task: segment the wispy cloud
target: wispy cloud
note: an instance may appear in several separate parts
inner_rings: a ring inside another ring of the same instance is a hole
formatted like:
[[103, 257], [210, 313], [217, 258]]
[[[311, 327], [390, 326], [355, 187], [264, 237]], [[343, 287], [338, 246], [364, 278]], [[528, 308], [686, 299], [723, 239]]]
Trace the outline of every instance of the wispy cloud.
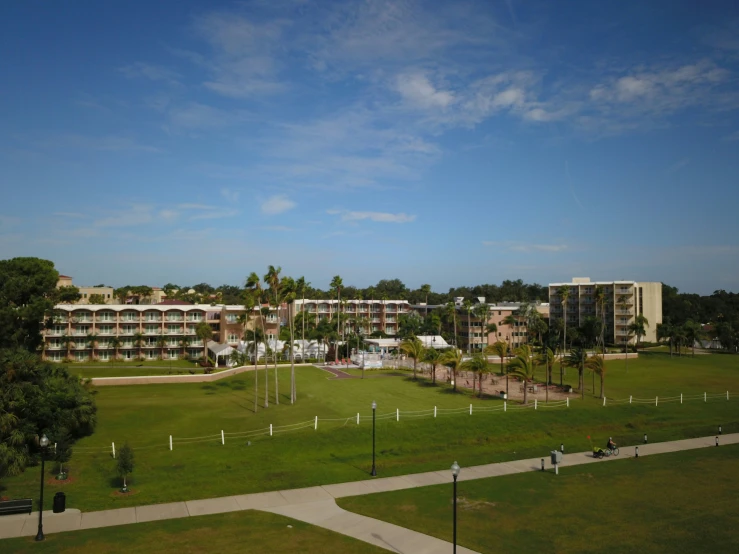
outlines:
[[186, 104], [176, 106], [169, 110], [168, 114], [169, 118], [169, 126], [177, 131], [179, 129], [187, 131], [210, 130], [229, 127], [241, 124], [249, 118], [249, 114], [242, 110], [229, 111], [204, 104], [195, 102], [190, 102]]
[[84, 219], [90, 217], [82, 213], [76, 212], [53, 212], [53, 215], [56, 216], [71, 219]]
[[125, 76], [129, 78], [143, 78], [155, 81], [163, 81], [172, 84], [179, 85], [181, 76], [176, 72], [164, 67], [154, 65], [139, 61], [119, 68], [119, 71]]
[[327, 210], [326, 214], [333, 215], [339, 215], [342, 221], [360, 221], [367, 220], [382, 223], [407, 223], [415, 221], [417, 215], [412, 215], [404, 213], [397, 213], [361, 211]]
[[569, 246], [565, 244], [545, 244], [529, 243], [510, 241], [506, 242], [494, 241], [482, 241], [483, 246], [498, 247], [513, 252], [521, 252], [525, 253], [538, 252], [545, 252], [552, 253], [561, 252], [569, 249]]
[[691, 162], [691, 158], [687, 157], [680, 160], [673, 164], [665, 170], [665, 174], [672, 174], [687, 166]]
[[89, 136], [71, 133], [66, 134], [48, 133], [41, 136], [30, 137], [28, 141], [37, 148], [49, 150], [74, 149], [80, 149], [113, 152], [131, 152], [154, 153], [162, 152], [160, 148], [141, 143], [130, 137], [110, 135], [106, 136]]
[[239, 211], [234, 209], [223, 209], [215, 211], [210, 211], [194, 215], [189, 218], [192, 221], [203, 220], [216, 219], [220, 219], [233, 217], [239, 214]]
[[277, 195], [271, 197], [263, 202], [261, 205], [261, 212], [268, 215], [276, 215], [285, 212], [294, 208], [297, 204], [285, 195]]
[[129, 208], [121, 210], [114, 210], [111, 215], [95, 220], [93, 224], [97, 227], [133, 227], [151, 223], [154, 219], [154, 206], [146, 204], [132, 204]]
[[239, 202], [240, 193], [239, 191], [230, 189], [226, 187], [220, 189], [221, 196], [228, 202], [231, 204], [235, 204]]
[[184, 203], [176, 205], [179, 210], [206, 210], [210, 211], [219, 209], [218, 207], [211, 205], [202, 204], [194, 203]]

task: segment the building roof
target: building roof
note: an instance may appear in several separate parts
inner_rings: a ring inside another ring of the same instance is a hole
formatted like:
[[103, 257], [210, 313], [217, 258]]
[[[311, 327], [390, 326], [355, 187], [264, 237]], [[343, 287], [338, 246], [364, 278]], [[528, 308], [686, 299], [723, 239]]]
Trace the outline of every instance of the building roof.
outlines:
[[168, 299], [157, 303], [157, 305], [194, 305], [190, 302], [185, 301], [181, 300], [173, 299]]
[[72, 279], [72, 277], [71, 276], [63, 275], [60, 274], [59, 277], [61, 279]]
[[207, 342], [208, 350], [210, 351], [215, 355], [220, 356], [229, 355], [236, 350], [228, 344], [219, 344], [212, 340]]

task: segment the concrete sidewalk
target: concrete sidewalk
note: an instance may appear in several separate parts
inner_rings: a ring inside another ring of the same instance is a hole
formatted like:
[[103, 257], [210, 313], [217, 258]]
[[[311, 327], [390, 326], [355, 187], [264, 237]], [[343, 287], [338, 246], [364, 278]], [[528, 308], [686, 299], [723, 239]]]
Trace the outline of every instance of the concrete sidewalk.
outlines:
[[[419, 554], [432, 554], [450, 551], [451, 544], [429, 536], [381, 521], [342, 510], [334, 503], [337, 498], [452, 483], [450, 470], [445, 470], [297, 489], [126, 508], [86, 513], [71, 509], [62, 514], [44, 513], [44, 533], [51, 533], [95, 528], [253, 509], [280, 514], [341, 533], [395, 552]], [[463, 481], [541, 470], [541, 457], [463, 468], [458, 480]], [[30, 515], [0, 516], [0, 539], [35, 535], [37, 531], [38, 511]], [[639, 455], [644, 456], [709, 447], [715, 447], [715, 437], [710, 437], [639, 445]], [[600, 460], [592, 457], [592, 452], [565, 454], [561, 467], [603, 462], [634, 457], [634, 446], [621, 447], [621, 455]], [[738, 433], [720, 436], [720, 445], [739, 444]], [[548, 453], [545, 459], [547, 469], [551, 470]], [[459, 552], [471, 553], [470, 549], [459, 549]]]

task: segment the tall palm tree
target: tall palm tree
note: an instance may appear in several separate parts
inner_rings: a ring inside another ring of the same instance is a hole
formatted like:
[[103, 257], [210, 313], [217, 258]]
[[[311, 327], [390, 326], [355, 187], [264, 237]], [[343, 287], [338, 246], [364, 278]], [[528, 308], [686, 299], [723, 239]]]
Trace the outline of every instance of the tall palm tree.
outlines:
[[528, 403], [527, 395], [528, 389], [527, 383], [534, 379], [535, 367], [530, 347], [527, 345], [523, 345], [516, 349], [514, 358], [508, 364], [508, 372], [522, 378], [524, 385], [524, 404]]
[[489, 366], [486, 356], [480, 353], [476, 353], [469, 359], [462, 363], [462, 368], [473, 373], [473, 396], [475, 391], [475, 378], [477, 379], [479, 391], [479, 397], [482, 398], [482, 381], [484, 374], [488, 372]]
[[134, 334], [132, 338], [133, 338], [134, 345], [137, 347], [138, 351], [138, 358], [142, 358], [142, 348], [144, 337], [142, 333], [138, 332]]
[[467, 354], [470, 355], [471, 351], [471, 320], [472, 304], [469, 299], [465, 299], [463, 303], [463, 307], [467, 314]]
[[[502, 321], [502, 324], [508, 326], [512, 329], [510, 332], [510, 337], [513, 337], [514, 329], [516, 329], [516, 325], [518, 322], [518, 318], [511, 313], [506, 316]], [[510, 343], [510, 338], [509, 340], [509, 349], [513, 352], [513, 348]]]
[[203, 355], [206, 368], [208, 363], [207, 348], [207, 342], [212, 339], [213, 331], [210, 325], [205, 321], [200, 321], [196, 327], [195, 333], [198, 338], [203, 341]]
[[[275, 305], [275, 309], [278, 321], [278, 333], [279, 331], [279, 310], [283, 300], [282, 295], [280, 276], [281, 267], [275, 267], [269, 264], [267, 273], [264, 276], [264, 281], [268, 284], [273, 296]], [[279, 388], [278, 381], [277, 358], [277, 348], [275, 348], [274, 355], [274, 367], [275, 389], [275, 404], [279, 405]]]
[[441, 355], [437, 349], [432, 347], [430, 348], [426, 348], [424, 352], [423, 361], [427, 363], [431, 366], [432, 378], [432, 383], [435, 384], [436, 382], [436, 368], [439, 363]]
[[157, 347], [160, 348], [160, 357], [163, 361], [164, 360], [164, 356], [165, 348], [167, 343], [166, 339], [164, 335], [160, 333], [157, 338], [156, 343]]
[[682, 348], [687, 340], [687, 334], [683, 326], [673, 326], [673, 340], [676, 346], [677, 351], [680, 358], [682, 355]]
[[[262, 330], [262, 335], [265, 346], [264, 352], [265, 374], [265, 400], [264, 407], [269, 408], [268, 381], [268, 354], [266, 331], [265, 322], [264, 324], [265, 317], [262, 305], [262, 298], [264, 293], [259, 276], [254, 271], [246, 278], [245, 287], [250, 293], [255, 307], [259, 307], [259, 318]], [[255, 346], [255, 360], [258, 359], [258, 342]], [[269, 312], [269, 308], [267, 308], [267, 313]]]
[[428, 316], [428, 296], [431, 291], [431, 287], [430, 284], [422, 284], [419, 290], [421, 294], [423, 294], [425, 298], [425, 310], [424, 317]]
[[[628, 298], [624, 295], [620, 295], [617, 299], [617, 304], [621, 311], [622, 309], [622, 314], [628, 310]], [[624, 353], [626, 354], [628, 351], [628, 345], [630, 338], [628, 335], [624, 344]], [[630, 330], [629, 328], [629, 332], [633, 332]]]
[[557, 293], [560, 299], [560, 303], [562, 308], [564, 325], [563, 326], [564, 333], [563, 340], [563, 346], [560, 361], [560, 372], [563, 377], [565, 364], [564, 361], [566, 350], [568, 321], [567, 308], [568, 300], [571, 294], [570, 287], [566, 285], [562, 285], [557, 289]]
[[296, 295], [302, 296], [301, 313], [303, 315], [301, 323], [302, 324], [301, 345], [302, 343], [301, 358], [304, 363], [305, 333], [305, 296], [306, 290], [310, 283], [307, 283], [304, 276], [300, 276], [296, 281]]
[[596, 311], [596, 318], [600, 317], [600, 340], [602, 352], [605, 356], [605, 344], [604, 340], [605, 326], [605, 312], [606, 292], [604, 287], [600, 285], [596, 285], [594, 294]]
[[660, 342], [667, 339], [669, 343], [669, 347], [670, 357], [674, 356], [673, 355], [673, 339], [672, 341], [673, 333], [672, 326], [667, 320], [663, 323], [658, 324], [656, 332], [657, 336], [657, 340]]
[[446, 314], [452, 317], [453, 321], [453, 325], [454, 339], [453, 341], [455, 349], [457, 346], [457, 337], [456, 314], [456, 305], [451, 300], [446, 306]]
[[[341, 290], [343, 286], [343, 282], [340, 276], [336, 274], [333, 278], [330, 284], [331, 289], [337, 296], [337, 335], [340, 336], [342, 335], [340, 324], [341, 319], [340, 314], [341, 294]], [[338, 362], [338, 343], [335, 349], [335, 362]]]
[[295, 301], [297, 297], [297, 285], [294, 279], [290, 277], [284, 277], [281, 283], [281, 287], [283, 291], [285, 303], [287, 303], [290, 338], [290, 352], [291, 374], [291, 404], [294, 404], [296, 400], [296, 381], [294, 359], [294, 311]]
[[684, 333], [688, 342], [692, 348], [692, 357], [695, 357], [695, 343], [703, 339], [704, 335], [701, 325], [689, 319], [683, 326]]
[[87, 335], [86, 339], [88, 342], [91, 352], [90, 357], [93, 362], [95, 359], [95, 353], [99, 336], [92, 333]]
[[581, 391], [581, 398], [584, 399], [584, 371], [586, 362], [588, 357], [586, 351], [580, 347], [574, 347], [571, 351], [567, 358], [567, 366], [578, 369], [579, 383], [579, 387]]
[[600, 398], [604, 398], [604, 382], [606, 371], [605, 362], [603, 356], [593, 355], [595, 356], [588, 357], [585, 363], [589, 370], [600, 377]]
[[439, 361], [443, 365], [444, 365], [452, 370], [453, 380], [453, 389], [456, 393], [457, 387], [457, 382], [456, 375], [463, 361], [462, 352], [457, 348], [455, 347], [449, 350], [448, 350], [442, 354]]
[[122, 343], [119, 337], [115, 336], [109, 340], [109, 344], [114, 350], [114, 360], [118, 359], [119, 350], [122, 344]]
[[551, 377], [551, 373], [555, 358], [555, 354], [550, 348], [545, 345], [541, 346], [541, 351], [538, 358], [538, 363], [545, 366], [546, 370], [545, 389], [545, 402], [548, 403], [548, 388], [552, 381]]
[[424, 347], [421, 341], [417, 337], [413, 336], [412, 337], [403, 341], [400, 345], [400, 350], [413, 359], [413, 372], [414, 370], [413, 379], [417, 379], [416, 373], [418, 360], [423, 357]]
[[[501, 376], [503, 375], [504, 371], [504, 362], [509, 350], [507, 342], [502, 341], [496, 341], [495, 343], [486, 347], [484, 351], [486, 354], [493, 353], [499, 356], [500, 360]], [[509, 379], [506, 371], [506, 396], [509, 392]]]
[[[244, 299], [244, 307], [245, 311], [239, 319], [240, 322], [243, 326], [243, 340], [247, 341], [246, 352], [247, 354], [249, 349], [247, 336], [248, 332], [248, 326], [256, 304], [256, 295], [253, 289], [245, 286]], [[258, 362], [258, 342], [255, 335], [253, 344], [254, 348], [253, 352], [254, 356], [254, 375], [255, 379], [254, 398], [254, 413], [256, 414], [258, 410], [258, 370], [257, 366]], [[254, 331], [258, 330], [255, 325]]]
[[636, 349], [638, 350], [641, 338], [646, 334], [646, 329], [649, 325], [648, 319], [642, 314], [636, 315], [633, 323], [629, 326], [631, 331], [635, 335], [637, 340]]
[[[489, 326], [488, 323], [488, 319], [490, 311], [489, 306], [485, 303], [481, 303], [474, 307], [473, 312], [476, 318], [480, 319], [480, 326], [481, 336], [480, 351], [481, 353], [487, 343], [487, 335], [486, 331]], [[494, 326], [497, 332], [497, 326], [494, 324], [490, 324]]]

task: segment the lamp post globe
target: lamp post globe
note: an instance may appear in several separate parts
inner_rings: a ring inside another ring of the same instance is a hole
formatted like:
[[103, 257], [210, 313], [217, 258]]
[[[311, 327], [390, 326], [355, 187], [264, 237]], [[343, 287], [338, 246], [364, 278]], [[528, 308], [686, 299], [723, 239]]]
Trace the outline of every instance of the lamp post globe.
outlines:
[[43, 523], [42, 519], [43, 515], [43, 499], [44, 485], [45, 467], [44, 469], [45, 461], [45, 454], [49, 444], [49, 439], [44, 433], [39, 442], [41, 454], [41, 467], [40, 490], [39, 513], [38, 531], [35, 540], [38, 541], [43, 541], [45, 538], [43, 532]]

